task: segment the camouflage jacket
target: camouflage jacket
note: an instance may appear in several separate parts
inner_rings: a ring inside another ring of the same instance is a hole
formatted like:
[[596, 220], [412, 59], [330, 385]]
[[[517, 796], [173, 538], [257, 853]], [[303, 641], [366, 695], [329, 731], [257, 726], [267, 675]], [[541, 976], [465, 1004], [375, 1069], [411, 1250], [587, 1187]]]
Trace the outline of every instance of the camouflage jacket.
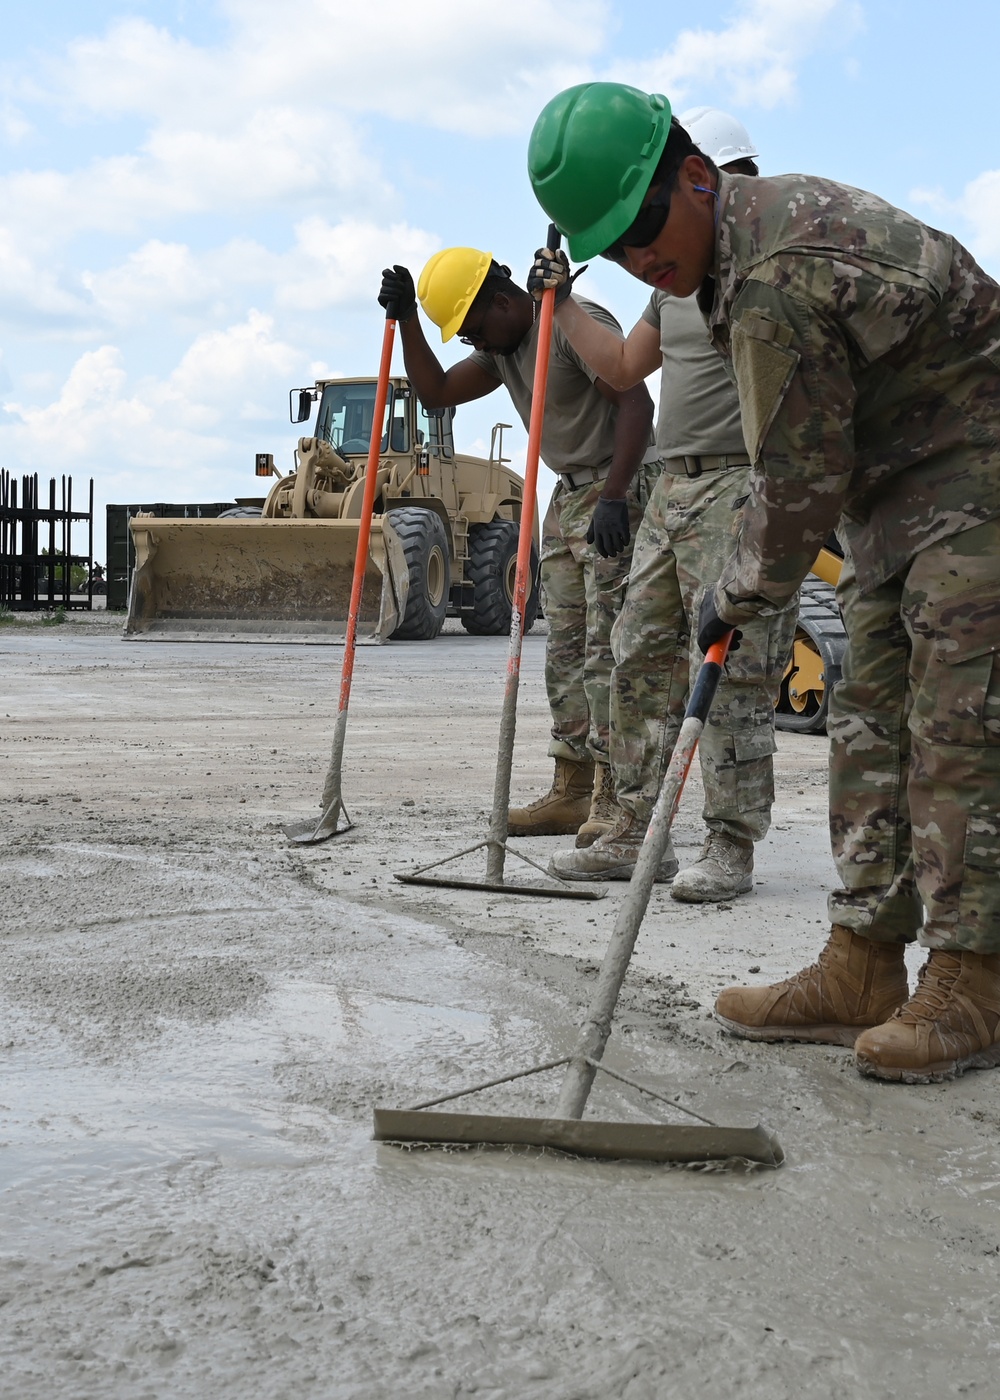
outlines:
[[802, 175], [757, 178], [721, 175], [714, 275], [699, 294], [714, 344], [729, 364], [739, 391], [746, 446], [755, 464], [737, 547], [724, 569], [716, 601], [723, 619], [734, 623], [775, 611], [791, 598], [831, 530], [839, 526], [852, 552], [861, 591], [869, 591], [904, 566], [920, 549], [1000, 514], [1000, 288], [957, 241], [868, 193], [830, 181]]

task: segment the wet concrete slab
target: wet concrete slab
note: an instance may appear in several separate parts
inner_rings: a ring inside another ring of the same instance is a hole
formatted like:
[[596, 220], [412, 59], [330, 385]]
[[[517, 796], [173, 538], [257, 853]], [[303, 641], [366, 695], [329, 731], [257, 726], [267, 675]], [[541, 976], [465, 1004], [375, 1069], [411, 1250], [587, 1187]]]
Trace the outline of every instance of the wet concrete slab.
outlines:
[[[288, 847], [279, 822], [314, 807], [327, 761], [337, 662], [321, 649], [129, 647], [102, 633], [0, 638], [11, 715], [0, 736], [0, 1190], [0, 1374], [17, 1397], [515, 1397], [550, 1400], [663, 1397], [905, 1397], [993, 1394], [1000, 1329], [994, 1298], [1000, 1231], [997, 1088], [988, 1074], [925, 1089], [880, 1085], [857, 1077], [848, 1052], [829, 1047], [765, 1047], [724, 1038], [708, 1014], [715, 988], [730, 977], [779, 975], [809, 959], [822, 937], [828, 868], [822, 819], [824, 753], [798, 737], [778, 754], [781, 794], [756, 893], [730, 908], [684, 909], [656, 890], [608, 1052], [617, 1067], [721, 1122], [759, 1115], [779, 1134], [789, 1158], [779, 1172], [693, 1171], [509, 1152], [409, 1152], [370, 1141], [374, 1103], [407, 1104], [566, 1051], [622, 895], [589, 907], [401, 887], [391, 875], [407, 859], [466, 845], [489, 807], [504, 641], [455, 637], [438, 646], [367, 649], [360, 661], [347, 760], [359, 825], [344, 841], [305, 852]], [[527, 791], [548, 776], [540, 646], [527, 646], [515, 779]], [[493, 1089], [475, 1103], [489, 1112], [551, 1110], [559, 1075]], [[638, 1117], [644, 1109], [631, 1091], [603, 1081], [593, 1103], [602, 1116]], [[680, 845], [695, 848], [700, 811], [696, 786], [681, 812]]]

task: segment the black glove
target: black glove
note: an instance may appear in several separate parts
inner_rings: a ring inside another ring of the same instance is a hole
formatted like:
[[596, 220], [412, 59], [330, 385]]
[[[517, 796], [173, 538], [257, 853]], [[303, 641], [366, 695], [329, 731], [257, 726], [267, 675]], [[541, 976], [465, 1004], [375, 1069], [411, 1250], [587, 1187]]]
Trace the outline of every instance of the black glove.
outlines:
[[708, 588], [701, 603], [699, 613], [697, 645], [704, 656], [710, 646], [719, 641], [732, 630], [733, 635], [729, 645], [729, 653], [734, 652], [739, 649], [741, 634], [740, 630], [733, 630], [732, 625], [719, 618], [715, 606], [715, 585]]
[[399, 322], [408, 321], [416, 310], [416, 294], [413, 280], [408, 268], [395, 264], [393, 268], [383, 270], [381, 287], [378, 297], [379, 304]]
[[571, 294], [573, 281], [587, 269], [587, 263], [571, 276], [568, 260], [563, 250], [554, 251], [548, 248], [536, 250], [533, 263], [528, 275], [527, 290], [539, 302], [545, 290], [556, 287], [555, 304], [557, 308]]
[[586, 543], [595, 545], [599, 554], [604, 558], [614, 557], [622, 553], [631, 539], [628, 506], [624, 499], [610, 499], [600, 496], [597, 501], [593, 516], [586, 535]]

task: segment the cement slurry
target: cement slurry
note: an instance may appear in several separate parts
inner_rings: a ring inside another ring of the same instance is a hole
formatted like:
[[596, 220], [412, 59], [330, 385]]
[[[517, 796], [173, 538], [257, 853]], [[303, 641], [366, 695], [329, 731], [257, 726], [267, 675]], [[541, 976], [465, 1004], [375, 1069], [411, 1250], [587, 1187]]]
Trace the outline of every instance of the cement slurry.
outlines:
[[[726, 906], [681, 907], [656, 889], [623, 997], [609, 1061], [724, 1122], [760, 1115], [782, 1138], [789, 1161], [779, 1172], [697, 1172], [499, 1152], [404, 1152], [369, 1141], [373, 1103], [406, 1103], [557, 1054], [570, 1043], [622, 892], [592, 905], [401, 886], [391, 872], [460, 848], [486, 831], [506, 642], [453, 635], [429, 645], [368, 648], [359, 653], [344, 774], [356, 830], [322, 848], [290, 848], [278, 823], [315, 810], [332, 732], [340, 654], [331, 649], [124, 644], [106, 621], [2, 630], [0, 915], [0, 1393], [20, 1397], [528, 1397], [533, 1400], [994, 1395], [1000, 1331], [996, 1298], [1000, 1239], [997, 1077], [983, 1073], [943, 1087], [897, 1088], [859, 1079], [845, 1050], [755, 1046], [722, 1037], [707, 1012], [717, 988], [733, 978], [767, 979], [809, 961], [825, 933], [824, 741], [782, 736], [775, 828], [759, 859], [755, 894]], [[541, 638], [526, 639], [514, 796], [533, 796], [547, 780]], [[552, 1106], [559, 1081], [551, 1076], [493, 1091], [473, 1103], [531, 1114]], [[677, 827], [682, 856], [697, 846], [700, 794], [692, 784]], [[634, 1095], [604, 1082], [594, 1104], [606, 1116], [638, 1116]], [[545, 859], [557, 838], [525, 847]]]

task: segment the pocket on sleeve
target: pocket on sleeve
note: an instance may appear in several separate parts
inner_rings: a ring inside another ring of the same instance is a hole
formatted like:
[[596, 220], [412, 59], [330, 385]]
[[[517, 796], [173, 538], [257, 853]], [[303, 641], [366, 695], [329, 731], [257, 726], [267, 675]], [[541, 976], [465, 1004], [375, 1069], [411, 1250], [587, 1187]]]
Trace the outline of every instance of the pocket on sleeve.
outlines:
[[755, 463], [759, 460], [763, 445], [800, 362], [800, 354], [791, 347], [793, 333], [790, 327], [767, 317], [755, 309], [751, 309], [734, 322], [731, 329], [731, 349], [739, 394], [744, 438], [749, 455]]

